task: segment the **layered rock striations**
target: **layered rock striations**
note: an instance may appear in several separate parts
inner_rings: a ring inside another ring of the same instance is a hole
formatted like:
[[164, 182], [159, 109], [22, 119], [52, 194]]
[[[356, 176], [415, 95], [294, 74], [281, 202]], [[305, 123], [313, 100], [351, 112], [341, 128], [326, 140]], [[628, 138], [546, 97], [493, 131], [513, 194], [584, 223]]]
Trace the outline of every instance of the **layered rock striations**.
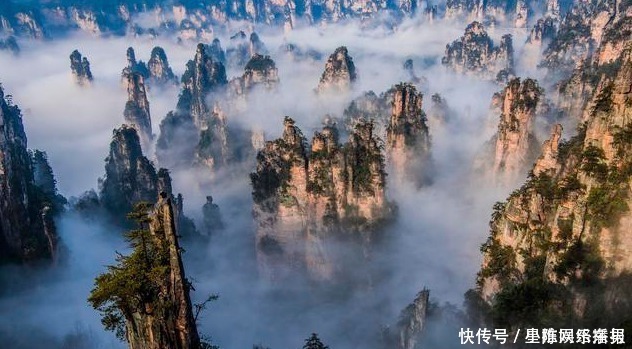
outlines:
[[428, 181], [429, 177], [430, 155], [430, 137], [425, 115], [422, 109], [422, 103], [423, 97], [412, 84], [399, 84], [394, 87], [392, 94], [392, 110], [390, 120], [386, 129], [386, 147], [390, 164], [395, 170], [397, 175], [402, 179], [410, 180], [417, 185], [421, 185]]
[[486, 78], [501, 81], [506, 81], [514, 73], [514, 53], [511, 35], [507, 34], [502, 37], [500, 44], [496, 47], [481, 23], [474, 21], [466, 27], [464, 36], [450, 44], [446, 45], [446, 49], [445, 54], [441, 61], [443, 65], [460, 73], [472, 74]]
[[621, 328], [628, 321], [630, 312], [629, 277], [632, 267], [630, 235], [632, 231], [631, 197], [632, 172], [632, 96], [629, 91], [632, 74], [632, 47], [630, 43], [619, 58], [621, 63], [612, 77], [603, 76], [585, 110], [583, 123], [572, 138], [560, 141], [561, 128], [555, 127], [527, 182], [504, 202], [495, 205], [490, 226], [490, 236], [482, 248], [484, 262], [478, 277], [478, 294], [490, 310], [489, 321], [506, 324], [540, 325], [551, 319], [561, 326], [586, 326], [596, 323], [605, 328]]
[[330, 55], [327, 61], [317, 89], [319, 93], [329, 92], [336, 93], [349, 91], [357, 78], [356, 69], [352, 59], [346, 47], [343, 46], [336, 49], [334, 53]]
[[386, 199], [384, 161], [378, 139], [374, 133], [372, 123], [365, 122], [357, 125], [346, 144], [339, 144], [337, 130], [329, 125], [313, 136], [310, 150], [305, 138], [292, 119], [285, 117], [283, 138], [268, 142], [258, 155], [256, 171], [251, 174], [256, 225], [257, 257], [261, 272], [270, 279], [281, 279], [297, 271], [306, 270], [312, 279], [333, 281], [349, 272], [338, 259], [335, 246], [343, 240], [351, 240], [360, 251], [360, 256], [367, 251], [373, 242], [376, 227], [390, 215], [390, 206]]
[[500, 107], [500, 118], [497, 131], [490, 142], [489, 154], [483, 157], [491, 156], [493, 160], [489, 168], [488, 173], [497, 184], [509, 184], [513, 183], [528, 170], [537, 156], [539, 145], [535, 136], [534, 126], [535, 120], [542, 97], [542, 91], [537, 82], [531, 79], [520, 80], [516, 78], [511, 80], [503, 90], [494, 96], [494, 103]]
[[11, 96], [5, 94], [0, 85], [0, 263], [26, 262], [41, 259], [52, 259], [56, 258], [57, 235], [53, 218], [62, 208], [63, 200], [57, 193], [56, 183], [45, 153], [37, 151], [30, 153], [27, 149], [27, 139], [23, 126], [20, 108], [12, 104]]
[[124, 114], [125, 123], [135, 128], [141, 140], [142, 145], [146, 149], [152, 144], [153, 136], [149, 104], [143, 75], [137, 73], [130, 73], [126, 77], [128, 100], [125, 105]]
[[87, 58], [82, 56], [78, 50], [74, 50], [70, 56], [71, 70], [73, 77], [78, 85], [86, 85], [90, 84], [93, 80], [93, 76], [90, 68], [90, 64]]

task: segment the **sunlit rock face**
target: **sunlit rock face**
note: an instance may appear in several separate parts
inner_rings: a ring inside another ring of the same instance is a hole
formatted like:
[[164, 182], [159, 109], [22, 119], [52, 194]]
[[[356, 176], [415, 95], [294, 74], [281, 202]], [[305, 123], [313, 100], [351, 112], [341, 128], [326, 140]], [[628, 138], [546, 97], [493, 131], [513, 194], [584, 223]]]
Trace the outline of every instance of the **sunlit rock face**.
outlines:
[[[629, 254], [632, 250], [631, 175], [629, 169], [632, 164], [632, 96], [629, 91], [632, 77], [632, 47], [628, 41], [627, 47], [618, 58], [620, 63], [611, 74], [602, 75], [584, 110], [583, 117], [584, 124], [566, 140], [560, 140], [561, 127], [555, 125], [527, 182], [504, 202], [496, 205], [490, 222], [491, 234], [483, 246], [484, 262], [478, 277], [478, 291], [484, 301], [490, 303], [520, 289], [557, 289], [556, 294], [539, 299], [538, 314], [564, 314], [560, 321], [569, 319], [578, 324], [588, 323], [596, 315], [605, 322], [603, 326], [614, 326], [621, 321], [621, 314], [630, 314], [628, 286], [632, 261]], [[511, 317], [519, 316], [507, 308], [497, 307]], [[523, 300], [517, 295], [510, 299], [514, 304]]]
[[27, 148], [27, 138], [23, 127], [21, 111], [18, 107], [12, 104], [11, 96], [5, 95], [2, 86], [0, 86], [0, 264], [27, 262], [42, 259], [55, 259], [58, 239], [53, 218], [62, 208], [63, 200], [57, 193], [54, 177], [45, 153], [37, 151], [31, 153]]
[[330, 93], [345, 92], [349, 91], [357, 78], [356, 69], [352, 59], [346, 47], [343, 46], [336, 49], [334, 53], [330, 55], [327, 61], [317, 89], [318, 93]]
[[471, 74], [488, 79], [500, 81], [506, 81], [509, 77], [513, 75], [514, 67], [514, 53], [511, 35], [508, 34], [503, 36], [499, 45], [495, 46], [492, 40], [487, 33], [481, 23], [474, 21], [466, 27], [464, 36], [447, 45], [444, 57], [442, 59], [442, 64], [447, 67], [461, 73]]
[[539, 144], [535, 136], [534, 123], [542, 97], [542, 91], [535, 80], [529, 79], [521, 80], [517, 78], [510, 81], [502, 91], [494, 95], [493, 104], [499, 107], [500, 117], [497, 131], [489, 143], [488, 147], [479, 161], [483, 162], [478, 166], [484, 169], [485, 175], [500, 185], [512, 184], [527, 172], [536, 158], [539, 151]]
[[[253, 188], [254, 214], [257, 227], [257, 258], [261, 273], [269, 279], [283, 279], [294, 272], [306, 270], [311, 279], [333, 281], [349, 272], [337, 253], [343, 240], [350, 238], [357, 249], [370, 249], [376, 227], [391, 215], [391, 208], [386, 199], [384, 161], [372, 124], [366, 122], [357, 125], [348, 142], [344, 144], [338, 143], [338, 133], [335, 127], [327, 126], [320, 132], [315, 132], [310, 149], [306, 140], [292, 119], [285, 117], [283, 137], [267, 143], [257, 156], [257, 169], [251, 176]], [[363, 258], [360, 250], [355, 250], [359, 258]]]
[[125, 106], [124, 113], [125, 122], [136, 129], [144, 147], [146, 149], [151, 145], [153, 138], [149, 105], [143, 76], [138, 73], [132, 73], [126, 76], [127, 82], [127, 86], [128, 100]]
[[389, 161], [397, 176], [402, 180], [408, 180], [420, 186], [429, 180], [430, 152], [430, 137], [425, 115], [422, 109], [422, 103], [423, 97], [412, 84], [398, 84], [392, 91], [392, 110], [390, 120], [386, 129], [386, 147]]
[[87, 58], [82, 56], [78, 50], [74, 50], [70, 56], [70, 66], [72, 75], [76, 83], [81, 86], [88, 85], [93, 81], [93, 77], [92, 73], [90, 69], [90, 64]]

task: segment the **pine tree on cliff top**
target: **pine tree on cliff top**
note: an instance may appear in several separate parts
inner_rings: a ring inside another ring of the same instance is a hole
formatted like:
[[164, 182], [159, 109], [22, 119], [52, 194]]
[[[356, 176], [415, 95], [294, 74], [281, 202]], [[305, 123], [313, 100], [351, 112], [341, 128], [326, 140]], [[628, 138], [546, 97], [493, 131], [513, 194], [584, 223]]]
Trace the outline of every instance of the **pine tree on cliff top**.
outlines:
[[309, 338], [305, 340], [305, 344], [302, 349], [329, 349], [329, 347], [323, 344], [316, 333], [311, 333], [313, 334]]

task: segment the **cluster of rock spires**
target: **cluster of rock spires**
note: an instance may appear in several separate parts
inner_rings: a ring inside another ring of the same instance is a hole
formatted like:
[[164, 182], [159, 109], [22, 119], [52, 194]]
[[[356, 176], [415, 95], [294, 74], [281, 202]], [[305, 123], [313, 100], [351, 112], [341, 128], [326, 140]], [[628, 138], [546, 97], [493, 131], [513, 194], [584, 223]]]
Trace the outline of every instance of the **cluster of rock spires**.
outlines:
[[258, 263], [263, 274], [272, 279], [282, 279], [292, 271], [306, 270], [312, 279], [333, 281], [342, 273], [349, 272], [341, 269], [341, 265], [334, 260], [337, 256], [331, 249], [346, 238], [355, 241], [365, 249], [370, 248], [377, 226], [392, 215], [392, 209], [386, 198], [384, 160], [371, 122], [357, 124], [347, 143], [339, 144], [336, 126], [325, 126], [321, 132], [316, 132], [309, 149], [306, 140], [291, 118], [285, 117], [282, 138], [267, 143], [257, 156], [257, 169], [251, 176], [253, 189], [254, 213], [257, 224], [256, 234]]
[[[297, 25], [340, 21], [346, 18], [365, 18], [376, 15], [380, 12], [389, 12], [398, 16], [414, 14], [419, 5], [419, 1], [411, 0], [389, 3], [377, 0], [344, 2], [339, 0], [323, 3], [310, 1], [302, 2], [293, 0], [281, 1], [261, 1], [256, 3], [243, 0], [232, 0], [221, 3], [206, 4], [190, 1], [160, 5], [153, 1], [142, 1], [95, 4], [71, 0], [65, 0], [50, 4], [16, 4], [12, 1], [0, 4], [0, 34], [12, 34], [38, 38], [61, 35], [71, 30], [79, 29], [93, 35], [148, 35], [153, 36], [163, 33], [176, 33], [181, 40], [211, 40], [214, 33], [214, 27], [227, 27], [230, 21], [248, 21], [252, 23], [281, 26], [289, 30]], [[142, 14], [142, 18], [151, 18], [156, 25], [148, 27], [147, 21], [135, 21]]]
[[114, 221], [125, 224], [124, 219], [127, 213], [131, 211], [135, 204], [142, 202], [150, 202], [162, 192], [174, 201], [176, 223], [182, 236], [194, 236], [198, 233], [192, 221], [183, 214], [183, 199], [181, 193], [174, 197], [172, 190], [171, 178], [168, 170], [164, 168], [156, 169], [153, 163], [142, 154], [141, 141], [136, 128], [128, 125], [124, 125], [114, 130], [109, 154], [106, 160], [105, 175], [99, 182], [99, 198], [100, 206], [111, 216]]
[[[396, 180], [400, 182], [410, 182], [419, 187], [429, 183], [429, 178], [432, 173], [432, 163], [430, 154], [431, 140], [425, 112], [422, 110], [423, 96], [412, 83], [400, 83], [378, 96], [374, 92], [370, 91], [352, 101], [344, 113], [344, 122], [348, 130], [352, 130], [357, 123], [371, 120], [375, 123], [376, 133], [385, 140], [385, 154], [389, 169], [394, 172]], [[438, 109], [434, 115], [438, 117], [445, 117], [442, 110], [440, 114]]]
[[[599, 323], [600, 327], [624, 327], [630, 313], [629, 283], [632, 222], [632, 171], [632, 95], [630, 86], [632, 79], [632, 46], [629, 35], [631, 9], [629, 4], [622, 4], [603, 21], [609, 6], [583, 3], [575, 6], [561, 24], [560, 33], [553, 42], [560, 50], [553, 61], [545, 59], [553, 67], [563, 68], [566, 58], [579, 63], [562, 90], [562, 107], [571, 100], [575, 107], [566, 109], [566, 114], [580, 122], [576, 134], [567, 140], [562, 140], [562, 126], [557, 124], [552, 127], [550, 139], [544, 142], [541, 154], [535, 161], [526, 183], [510, 195], [506, 201], [495, 205], [490, 226], [491, 234], [483, 246], [484, 262], [478, 276], [477, 293], [483, 305], [479, 309], [487, 322], [512, 324], [519, 323], [537, 324], [552, 318], [561, 326], [571, 324], [578, 326]], [[583, 33], [574, 40], [559, 37], [564, 32]]]
[[213, 92], [222, 93], [227, 84], [226, 71], [224, 66], [221, 62], [216, 60], [207, 52], [208, 48], [203, 44], [198, 44], [194, 59], [187, 62], [187, 68], [181, 79], [182, 87], [176, 110], [169, 113], [160, 126], [160, 135], [157, 145], [157, 154], [159, 161], [172, 167], [178, 167], [184, 165], [190, 166], [198, 156], [211, 167], [223, 163], [231, 157], [228, 145], [228, 133], [221, 109], [206, 101]]
[[[525, 28], [528, 22], [533, 19], [533, 14], [540, 13], [544, 13], [548, 16], [556, 15], [559, 16], [560, 10], [560, 5], [557, 0], [548, 0], [544, 2], [532, 0], [504, 1], [495, 0], [491, 1], [459, 0], [449, 0], [446, 4], [445, 15], [447, 19], [472, 20], [476, 20], [495, 25], [510, 25], [519, 28]], [[567, 1], [563, 3], [567, 7]]]
[[152, 49], [149, 61], [146, 63], [143, 61], [137, 61], [134, 49], [131, 47], [128, 48], [126, 53], [127, 57], [127, 65], [122, 72], [122, 77], [124, 81], [130, 79], [130, 75], [140, 75], [144, 80], [148, 80], [152, 84], [159, 86], [169, 83], [177, 83], [177, 79], [169, 65], [166, 53], [163, 48], [157, 46]]
[[474, 21], [466, 27], [464, 36], [447, 45], [445, 55], [442, 59], [442, 64], [458, 72], [472, 74], [485, 78], [500, 81], [506, 81], [509, 77], [513, 75], [514, 67], [514, 53], [511, 34], [507, 34], [502, 37], [500, 45], [495, 46], [492, 40], [487, 33], [481, 23]]
[[2, 86], [0, 86], [0, 263], [15, 263], [33, 261], [40, 259], [55, 259], [58, 239], [53, 217], [62, 210], [65, 200], [57, 192], [54, 176], [45, 153], [38, 151], [31, 152], [27, 148], [27, 138], [23, 128], [21, 110], [12, 104], [11, 95], [5, 95]]
[[81, 53], [77, 50], [74, 50], [70, 56], [71, 72], [77, 84], [82, 86], [90, 84], [93, 80], [93, 76], [90, 68], [90, 64], [87, 57], [83, 57]]

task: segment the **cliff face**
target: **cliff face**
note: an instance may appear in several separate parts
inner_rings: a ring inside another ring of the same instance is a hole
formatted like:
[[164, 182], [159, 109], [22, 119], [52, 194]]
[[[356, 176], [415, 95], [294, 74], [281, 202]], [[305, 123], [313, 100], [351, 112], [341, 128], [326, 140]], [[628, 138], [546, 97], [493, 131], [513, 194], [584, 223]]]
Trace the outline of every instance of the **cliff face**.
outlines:
[[386, 146], [389, 160], [397, 175], [421, 186], [425, 181], [423, 177], [427, 177], [430, 157], [430, 137], [424, 112], [422, 110], [422, 94], [417, 92], [413, 84], [401, 84], [394, 87], [391, 118], [386, 130]]
[[[566, 141], [560, 141], [560, 127], [555, 127], [528, 181], [504, 202], [496, 205], [490, 224], [491, 235], [483, 246], [484, 262], [478, 278], [479, 293], [502, 321], [516, 324], [515, 320], [537, 324], [550, 320], [560, 324], [589, 324], [598, 319], [601, 326], [623, 326], [630, 314], [629, 275], [632, 268], [630, 234], [632, 230], [631, 199], [632, 169], [632, 97], [629, 92], [632, 75], [632, 48], [628, 42], [627, 48], [619, 58], [620, 64], [613, 77], [603, 76], [584, 113], [584, 123], [580, 126], [576, 135]], [[528, 308], [522, 296], [527, 294], [532, 295], [527, 302], [538, 306]]]
[[333, 246], [345, 237], [357, 242], [358, 247], [369, 250], [376, 226], [390, 215], [390, 207], [385, 197], [385, 177], [383, 157], [371, 123], [358, 124], [348, 143], [339, 145], [336, 128], [328, 126], [321, 132], [315, 133], [310, 151], [304, 138], [292, 119], [286, 117], [284, 124], [285, 128], [282, 138], [267, 143], [257, 156], [257, 169], [251, 176], [253, 188], [254, 213], [257, 224], [257, 256], [261, 272], [269, 278], [278, 279], [288, 276], [291, 272], [306, 269], [310, 277], [317, 280], [333, 280], [347, 271], [337, 260]]
[[185, 275], [178, 238], [181, 231], [176, 225], [177, 215], [177, 203], [173, 203], [169, 194], [162, 192], [156, 205], [139, 204], [130, 215], [137, 221], [138, 227], [126, 234], [132, 251], [129, 255], [118, 255], [117, 265], [109, 267], [107, 272], [97, 277], [88, 301], [102, 313], [102, 321], [106, 329], [116, 331], [118, 338], [126, 340], [130, 349], [160, 349], [164, 348], [191, 349], [199, 349], [203, 347], [198, 334], [189, 293], [191, 286]]
[[350, 90], [352, 85], [357, 78], [355, 66], [352, 59], [349, 55], [347, 48], [343, 46], [336, 49], [334, 53], [329, 57], [325, 66], [325, 69], [321, 77], [317, 90], [320, 93], [328, 91], [333, 93], [340, 92], [345, 92]]
[[460, 73], [474, 74], [487, 79], [492, 79], [500, 81], [504, 81], [513, 74], [514, 64], [512, 37], [508, 34], [503, 36], [499, 46], [495, 46], [492, 40], [488, 35], [481, 23], [474, 21], [466, 27], [464, 36], [450, 44], [446, 45], [445, 55], [442, 59], [442, 64]]
[[105, 176], [100, 182], [100, 197], [103, 207], [115, 217], [124, 217], [138, 201], [150, 201], [163, 191], [171, 194], [171, 181], [167, 170], [157, 171], [152, 163], [143, 155], [137, 129], [131, 126], [124, 125], [118, 129], [114, 129], [109, 155], [106, 159]]
[[124, 82], [130, 74], [140, 74], [143, 78], [147, 79], [149, 76], [149, 71], [145, 62], [136, 60], [135, 50], [131, 47], [129, 47], [126, 52], [127, 66], [123, 70], [121, 74]]
[[71, 67], [71, 71], [74, 78], [78, 85], [86, 85], [92, 83], [93, 77], [90, 68], [90, 63], [86, 57], [82, 57], [81, 53], [77, 50], [74, 50], [70, 56]]
[[147, 147], [151, 144], [153, 137], [149, 105], [143, 76], [138, 73], [131, 73], [126, 76], [128, 99], [124, 111], [124, 118], [126, 123], [136, 129], [144, 147]]
[[10, 96], [5, 97], [4, 91], [0, 85], [0, 263], [30, 261], [43, 258], [48, 259], [54, 258], [56, 254], [57, 236], [52, 216], [61, 209], [55, 186], [54, 178], [46, 157], [44, 153], [36, 152], [31, 155], [27, 149], [27, 139], [24, 131], [20, 109], [12, 104]]
[[502, 91], [494, 96], [494, 103], [500, 106], [500, 119], [497, 132], [490, 142], [492, 148], [493, 163], [489, 173], [495, 182], [502, 184], [509, 184], [513, 183], [528, 170], [537, 156], [539, 146], [534, 133], [534, 122], [542, 96], [542, 91], [535, 80], [529, 79], [522, 81], [517, 78], [510, 81]]

